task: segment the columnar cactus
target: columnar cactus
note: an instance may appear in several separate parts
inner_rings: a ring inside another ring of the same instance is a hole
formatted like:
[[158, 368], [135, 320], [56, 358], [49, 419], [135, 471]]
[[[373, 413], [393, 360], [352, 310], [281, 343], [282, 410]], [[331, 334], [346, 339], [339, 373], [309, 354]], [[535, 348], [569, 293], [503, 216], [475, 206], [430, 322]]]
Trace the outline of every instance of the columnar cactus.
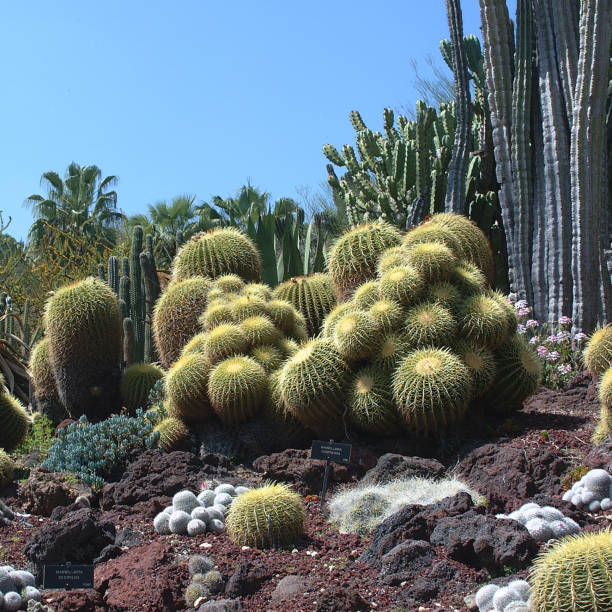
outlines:
[[59, 394], [65, 408], [73, 418], [86, 414], [89, 419], [94, 421], [106, 418], [112, 412], [120, 412], [119, 365], [121, 347], [121, 320], [115, 295], [109, 287], [97, 279], [89, 278], [59, 289], [48, 301], [45, 310], [45, 321], [49, 346], [49, 356]]

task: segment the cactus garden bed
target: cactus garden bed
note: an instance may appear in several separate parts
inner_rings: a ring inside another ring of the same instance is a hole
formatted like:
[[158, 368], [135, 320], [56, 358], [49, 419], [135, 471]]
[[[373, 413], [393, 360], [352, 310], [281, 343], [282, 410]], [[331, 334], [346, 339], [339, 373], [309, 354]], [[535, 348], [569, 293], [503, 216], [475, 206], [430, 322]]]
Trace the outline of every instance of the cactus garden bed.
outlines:
[[[183, 596], [190, 579], [187, 564], [190, 555], [203, 554], [211, 558], [224, 580], [224, 591], [209, 598], [239, 602], [243, 610], [463, 610], [476, 609], [469, 598], [481, 586], [493, 580], [498, 585], [527, 577], [527, 571], [506, 566], [488, 569], [469, 559], [458, 560], [456, 551], [436, 541], [434, 535], [421, 545], [426, 551], [412, 563], [395, 560], [397, 573], [390, 577], [389, 562], [386, 574], [377, 562], [360, 560], [377, 542], [376, 532], [364, 535], [341, 534], [332, 526], [314, 498], [306, 498], [305, 534], [294, 544], [279, 548], [246, 548], [232, 543], [227, 533], [190, 536], [156, 534], [152, 518], [171, 501], [171, 496], [140, 497], [143, 487], [151, 487], [141, 469], [128, 467], [122, 481], [108, 484], [90, 509], [73, 507], [56, 510], [56, 518], [34, 515], [19, 517], [0, 527], [0, 563], [27, 568], [34, 532], [69, 521], [70, 511], [90, 514], [97, 523], [113, 525], [118, 543], [104, 553], [112, 557], [96, 565], [95, 589], [87, 591], [43, 591], [43, 602], [63, 612], [82, 610], [188, 610]], [[540, 391], [526, 402], [522, 410], [511, 417], [490, 422], [490, 430], [472, 438], [466, 436], [457, 448], [438, 447], [430, 453], [476, 488], [488, 501], [479, 521], [493, 520], [494, 513], [514, 510], [535, 499], [542, 505], [551, 503], [589, 468], [603, 466], [612, 459], [608, 446], [595, 453], [590, 439], [597, 422], [597, 396], [591, 378], [587, 375], [575, 379], [565, 392]], [[183, 488], [196, 488], [197, 480], [241, 482], [258, 487], [265, 479], [265, 474], [211, 455], [199, 459], [187, 451], [167, 455], [169, 464], [163, 468], [169, 482], [185, 474]], [[594, 531], [611, 524], [609, 513], [591, 514], [559, 502], [558, 507], [577, 519], [584, 531]], [[25, 485], [13, 485], [3, 491], [2, 498], [15, 512], [25, 513]], [[355, 450], [375, 457], [384, 453], [363, 441], [353, 441]], [[496, 460], [510, 459], [503, 474]], [[521, 455], [530, 459], [522, 464], [512, 463]], [[355, 486], [357, 477], [353, 475], [345, 486]], [[503, 500], [498, 493], [505, 488], [509, 496]], [[146, 575], [153, 573], [158, 577], [152, 582]]]

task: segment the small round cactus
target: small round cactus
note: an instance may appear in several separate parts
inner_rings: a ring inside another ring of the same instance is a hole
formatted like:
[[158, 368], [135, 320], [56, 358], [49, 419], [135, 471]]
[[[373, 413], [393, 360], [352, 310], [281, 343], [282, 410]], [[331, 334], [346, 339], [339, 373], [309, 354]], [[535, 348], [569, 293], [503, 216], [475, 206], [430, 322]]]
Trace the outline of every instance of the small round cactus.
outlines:
[[26, 410], [19, 400], [9, 393], [0, 393], [0, 448], [4, 448], [7, 452], [11, 452], [25, 440], [30, 426], [30, 419]]
[[185, 591], [184, 597], [187, 604], [190, 608], [195, 608], [199, 600], [205, 601], [209, 598], [210, 592], [206, 585], [200, 582], [196, 582], [194, 581], [188, 585]]
[[368, 312], [373, 319], [376, 327], [383, 332], [387, 332], [396, 329], [401, 325], [403, 318], [403, 311], [400, 304], [392, 300], [384, 299], [380, 299], [373, 303], [369, 309]]
[[156, 515], [154, 519], [154, 527], [156, 532], [161, 535], [169, 535], [171, 532], [169, 523], [170, 517], [168, 513], [164, 511]]
[[406, 307], [416, 303], [420, 298], [425, 288], [425, 284], [421, 275], [415, 267], [405, 264], [405, 265], [388, 269], [382, 276], [379, 283], [379, 293], [381, 298], [394, 301]]
[[6, 487], [12, 480], [15, 466], [14, 462], [8, 454], [0, 447], [0, 489]]
[[377, 280], [372, 280], [364, 283], [356, 289], [353, 295], [352, 300], [356, 307], [363, 310], [367, 310], [371, 306], [379, 299], [379, 284]]
[[[242, 279], [250, 281], [259, 281], [261, 277], [261, 259], [256, 246], [251, 239], [239, 230], [231, 227], [224, 227], [196, 234], [181, 247], [173, 262], [173, 279], [182, 280], [193, 277], [209, 277], [214, 279], [230, 274], [236, 275]], [[222, 285], [227, 283], [222, 280]]]
[[424, 242], [416, 245], [409, 248], [408, 257], [409, 262], [419, 273], [422, 278], [427, 282], [435, 282], [443, 280], [448, 280], [452, 274], [457, 264], [457, 259], [451, 250], [446, 246], [440, 243], [434, 242]]
[[172, 504], [175, 511], [182, 511], [186, 513], [189, 513], [200, 504], [196, 496], [193, 492], [187, 490], [183, 490], [176, 493], [173, 497]]
[[175, 510], [170, 516], [169, 521], [169, 527], [170, 531], [174, 534], [178, 534], [183, 535], [187, 534], [187, 527], [191, 519], [190, 514], [184, 511], [179, 510]]
[[201, 354], [195, 353], [181, 357], [170, 369], [165, 376], [165, 392], [169, 405], [170, 414], [186, 421], [199, 421], [209, 419], [214, 413], [207, 396], [207, 387], [211, 368]]
[[408, 429], [427, 435], [448, 428], [463, 417], [470, 397], [471, 387], [471, 377], [467, 368], [460, 358], [447, 349], [415, 349], [400, 364], [394, 375], [393, 382], [393, 391], [400, 417]]
[[229, 536], [235, 544], [261, 548], [272, 546], [280, 546], [294, 543], [304, 533], [305, 511], [300, 496], [284, 484], [272, 484], [249, 490], [235, 500], [228, 515], [226, 523]]
[[234, 424], [247, 421], [258, 412], [265, 397], [267, 388], [266, 372], [262, 366], [250, 357], [240, 356], [235, 356], [219, 363], [211, 373], [208, 385], [208, 390], [210, 401], [217, 416], [226, 424]]
[[203, 352], [208, 362], [213, 365], [236, 354], [245, 353], [249, 344], [249, 341], [244, 331], [240, 326], [233, 324], [220, 324], [206, 334], [203, 343]]
[[206, 523], [201, 520], [196, 518], [192, 518], [187, 525], [187, 535], [192, 536], [200, 535], [206, 533]]
[[418, 348], [430, 346], [449, 346], [454, 339], [457, 329], [457, 323], [452, 313], [446, 308], [435, 302], [424, 302], [409, 309], [405, 316], [404, 335], [411, 347]]
[[536, 612], [590, 610], [597, 611], [612, 610], [612, 591], [609, 578], [612, 573], [612, 534], [608, 531], [575, 536], [570, 536], [559, 541], [546, 551], [538, 556], [531, 570], [530, 583], [533, 591], [532, 608]]
[[349, 360], [355, 361], [367, 358], [375, 352], [380, 344], [380, 331], [373, 316], [365, 312], [359, 311], [354, 311], [346, 314], [340, 319], [335, 328], [334, 337], [334, 344], [339, 353]]
[[190, 435], [188, 429], [181, 420], [174, 417], [167, 417], [155, 426], [154, 431], [159, 433], [158, 447], [166, 452], [170, 452], [179, 448], [188, 443]]
[[196, 574], [204, 574], [214, 568], [214, 563], [210, 557], [202, 555], [192, 555], [189, 559], [188, 564], [189, 572], [192, 577]]
[[222, 575], [219, 571], [213, 569], [205, 573], [202, 579], [202, 583], [212, 594], [216, 594], [221, 592], [225, 586], [225, 582]]
[[138, 408], [146, 409], [149, 395], [151, 390], [157, 381], [164, 377], [164, 371], [156, 365], [147, 363], [138, 363], [130, 366], [123, 371], [120, 383], [120, 389], [123, 406], [127, 409], [130, 414], [134, 415]]
[[588, 370], [598, 377], [604, 374], [612, 365], [612, 325], [607, 325], [596, 330], [589, 339], [584, 351], [584, 362]]
[[328, 260], [329, 272], [337, 289], [342, 293], [347, 294], [366, 281], [375, 278], [377, 264], [380, 257], [386, 249], [400, 244], [401, 240], [399, 231], [389, 224], [379, 221], [362, 224], [352, 229], [341, 236], [332, 247]]
[[496, 300], [486, 294], [477, 294], [467, 298], [461, 305], [459, 317], [460, 333], [465, 339], [494, 348], [504, 343], [511, 331], [508, 327], [508, 319], [506, 313]]

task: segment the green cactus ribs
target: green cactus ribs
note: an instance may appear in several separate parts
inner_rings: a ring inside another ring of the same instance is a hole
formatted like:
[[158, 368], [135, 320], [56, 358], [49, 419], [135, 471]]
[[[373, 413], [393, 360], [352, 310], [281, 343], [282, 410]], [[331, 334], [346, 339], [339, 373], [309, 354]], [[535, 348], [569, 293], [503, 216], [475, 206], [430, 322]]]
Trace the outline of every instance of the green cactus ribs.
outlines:
[[57, 389], [49, 356], [49, 342], [48, 338], [43, 338], [34, 348], [31, 353], [28, 367], [34, 393], [34, 408], [46, 416], [56, 425], [67, 417], [68, 415], [61, 402]]
[[540, 554], [532, 567], [530, 578], [532, 590], [532, 609], [536, 612], [573, 612], [579, 610], [602, 612], [612, 609], [612, 589], [610, 585], [610, 576], [612, 572], [612, 535], [609, 530], [567, 537], [557, 542], [545, 552]]
[[197, 276], [215, 278], [233, 273], [243, 280], [261, 282], [262, 270], [261, 258], [255, 245], [245, 234], [234, 228], [221, 228], [194, 235], [178, 252], [173, 263], [173, 280], [183, 280]]
[[112, 412], [119, 412], [121, 405], [119, 386], [119, 363], [121, 348], [121, 323], [119, 310], [115, 294], [106, 284], [95, 278], [89, 278], [59, 289], [48, 301], [45, 310], [45, 322], [49, 344], [49, 357], [62, 404], [74, 419], [84, 413], [92, 422], [105, 418]]
[[596, 376], [600, 376], [612, 366], [612, 325], [608, 325], [598, 329], [593, 333], [586, 346], [584, 352], [584, 361], [587, 369]]
[[361, 284], [376, 277], [376, 270], [379, 258], [386, 249], [399, 245], [401, 241], [399, 231], [389, 224], [382, 222], [370, 222], [359, 226], [342, 235], [333, 246], [330, 252], [328, 262], [329, 272], [337, 291], [345, 295], [350, 293]]
[[275, 288], [274, 297], [290, 302], [305, 318], [308, 331], [308, 336], [313, 337], [319, 333], [324, 319], [335, 306], [337, 301], [333, 281], [329, 275], [320, 273], [292, 278]]
[[408, 430], [428, 435], [444, 430], [458, 422], [464, 416], [471, 393], [471, 377], [467, 367], [460, 358], [447, 349], [420, 349], [409, 353], [400, 364], [394, 375], [393, 382], [393, 392], [400, 417]]
[[26, 410], [17, 398], [8, 393], [0, 393], [0, 447], [6, 451], [11, 452], [24, 441], [27, 435], [30, 424], [30, 419]]
[[249, 491], [236, 498], [230, 509], [226, 522], [226, 527], [231, 540], [238, 545], [255, 547], [259, 548], [288, 545], [296, 542], [304, 534], [305, 513], [301, 497], [284, 484], [269, 484]]
[[134, 416], [138, 408], [146, 409], [148, 397], [151, 390], [157, 381], [163, 378], [164, 374], [163, 370], [154, 364], [143, 363], [139, 363], [126, 368], [122, 374], [120, 386], [122, 401], [124, 406], [130, 415]]

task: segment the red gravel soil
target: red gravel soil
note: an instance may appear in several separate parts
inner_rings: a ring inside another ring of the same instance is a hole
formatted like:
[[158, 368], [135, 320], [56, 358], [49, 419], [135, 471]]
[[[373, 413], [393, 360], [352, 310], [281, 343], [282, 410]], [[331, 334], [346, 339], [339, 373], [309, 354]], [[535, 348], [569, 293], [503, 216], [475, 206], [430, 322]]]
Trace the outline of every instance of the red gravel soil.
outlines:
[[[152, 520], [124, 510], [109, 512], [118, 529], [130, 527], [142, 532], [143, 546], [155, 541], [167, 542], [176, 562], [185, 565], [190, 554], [198, 553], [210, 556], [225, 577], [231, 576], [240, 563], [246, 562], [268, 577], [254, 594], [242, 596], [241, 602], [244, 611], [297, 611], [343, 609], [317, 606], [326, 593], [342, 589], [348, 592], [357, 592], [366, 603], [363, 610], [450, 610], [468, 610], [463, 598], [489, 579], [485, 570], [478, 571], [451, 560], [446, 559], [457, 571], [449, 581], [442, 597], [416, 608], [402, 608], [401, 586], [387, 586], [379, 580], [377, 570], [357, 560], [368, 546], [368, 538], [340, 533], [326, 522], [315, 499], [306, 502], [308, 520], [305, 539], [292, 549], [270, 550], [244, 549], [233, 544], [227, 535], [207, 534], [195, 537], [159, 536], [153, 529]], [[593, 448], [590, 439], [597, 421], [597, 413], [591, 402], [584, 402], [584, 388], [581, 395], [574, 391], [585, 381], [576, 381], [575, 386], [562, 394], [544, 390], [528, 400], [520, 413], [496, 424], [497, 431], [485, 441], [510, 445], [516, 448], [550, 450], [571, 460], [572, 465], [580, 465], [584, 456]], [[0, 526], [0, 565], [9, 564], [22, 568], [27, 562], [23, 550], [32, 532], [48, 522], [48, 518], [32, 516], [23, 521], [16, 521], [8, 526]], [[271, 602], [271, 595], [279, 581], [288, 574], [310, 578], [313, 590], [300, 593], [291, 601]], [[184, 578], [176, 595], [174, 611], [187, 610], [182, 595], [188, 583], [187, 571], [183, 571]], [[21, 511], [14, 487], [4, 492], [4, 498], [15, 511]], [[600, 526], [610, 525], [608, 517], [599, 516]], [[445, 559], [445, 549], [437, 549], [438, 560]], [[124, 610], [142, 610], [146, 608], [133, 607]], [[527, 576], [523, 570], [516, 577]], [[65, 612], [60, 607], [55, 612]]]

